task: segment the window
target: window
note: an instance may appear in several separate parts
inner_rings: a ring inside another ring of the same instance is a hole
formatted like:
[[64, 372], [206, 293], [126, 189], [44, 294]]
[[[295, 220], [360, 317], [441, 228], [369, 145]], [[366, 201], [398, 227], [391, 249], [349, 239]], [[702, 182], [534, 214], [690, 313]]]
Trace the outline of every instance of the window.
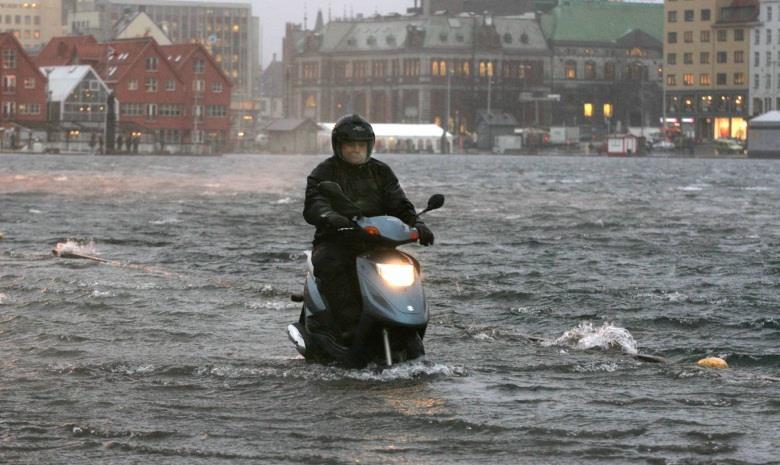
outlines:
[[710, 62], [710, 56], [709, 52], [700, 52], [700, 61], [699, 59], [700, 64], [709, 64]]
[[718, 30], [717, 33], [717, 41], [720, 42], [726, 42], [727, 40], [727, 31], [725, 30]]
[[2, 89], [3, 93], [14, 93], [16, 90], [16, 75], [4, 75], [2, 78]]
[[615, 76], [615, 67], [614, 63], [610, 62], [606, 62], [604, 66], [604, 79], [607, 80], [614, 80]]
[[760, 66], [760, 56], [759, 52], [754, 52], [754, 66]]
[[734, 32], [734, 40], [737, 41], [744, 41], [744, 30], [742, 29], [735, 29]]
[[701, 20], [704, 21], [709, 21], [711, 18], [711, 10], [709, 9], [702, 9], [700, 13]]
[[716, 84], [719, 85], [726, 85], [727, 83], [727, 78], [725, 73], [717, 73], [716, 78]]
[[24, 88], [27, 89], [35, 89], [36, 85], [36, 81], [35, 78], [31, 77], [32, 78], [25, 78], [24, 81]]
[[194, 105], [193, 108], [192, 113], [196, 120], [202, 120], [204, 114], [202, 105]]
[[205, 60], [202, 58], [198, 58], [193, 61], [193, 69], [194, 73], [199, 74], [201, 74], [205, 72]]
[[744, 52], [742, 51], [735, 51], [734, 54], [734, 63], [744, 63]]
[[720, 51], [716, 53], [716, 62], [720, 64], [728, 63], [727, 62], [727, 52], [723, 51]]
[[700, 74], [699, 84], [702, 86], [709, 86], [711, 85], [710, 74], [706, 73], [701, 73], [703, 74]]
[[126, 116], [143, 116], [143, 105], [140, 103], [122, 103], [120, 106], [120, 111], [121, 115]]
[[673, 23], [677, 21], [677, 11], [668, 11], [667, 16], [667, 20], [669, 23]]
[[7, 118], [8, 117], [12, 117], [15, 115], [16, 111], [16, 105], [14, 101], [6, 101], [2, 102], [2, 115]]
[[176, 81], [172, 79], [168, 79], [167, 81], [166, 79], [165, 90], [168, 91], [175, 91], [176, 89]]
[[157, 79], [155, 78], [146, 78], [145, 81], [145, 91], [148, 92], [156, 92], [157, 90]]
[[671, 65], [675, 65], [676, 63], [676, 53], [668, 53], [667, 56], [667, 64]]
[[223, 105], [207, 105], [207, 117], [227, 117], [227, 107]]
[[772, 15], [773, 11], [772, 10], [772, 6], [767, 6], [767, 21], [772, 21]]
[[766, 40], [766, 44], [771, 44], [772, 40], [772, 31], [771, 29], [767, 29]]
[[684, 64], [693, 64], [693, 53], [689, 53], [691, 52], [687, 53], [684, 53], [683, 60]]
[[566, 79], [576, 79], [577, 77], [577, 66], [576, 62], [572, 61], [567, 61], [565, 64], [565, 75]]
[[593, 80], [596, 79], [596, 66], [595, 62], [589, 61], [585, 63], [584, 71], [585, 75], [585, 79]]
[[691, 31], [688, 31], [684, 32], [684, 42], [687, 43], [692, 43], [693, 41], [693, 32]]
[[753, 85], [753, 87], [757, 89], [759, 86], [759, 76], [758, 74], [754, 74]]
[[16, 49], [3, 49], [2, 60], [2, 65], [3, 69], [16, 69]]
[[492, 77], [494, 74], [494, 63], [491, 61], [480, 61], [479, 66], [479, 77]]
[[684, 21], [687, 22], [693, 22], [694, 20], [694, 10], [685, 10], [684, 13]]
[[159, 116], [165, 116], [174, 117], [182, 115], [182, 109], [181, 105], [175, 104], [159, 104]]
[[763, 86], [767, 89], [771, 89], [771, 74], [767, 73], [765, 76], [765, 86]]
[[760, 43], [760, 30], [756, 28], [754, 38], [754, 43], [755, 45], [759, 45]]
[[158, 69], [158, 58], [155, 56], [151, 56], [146, 58], [146, 71], [151, 71], [149, 72], [157, 71]]
[[128, 81], [128, 89], [129, 91], [133, 91], [138, 90], [138, 81], [136, 80], [132, 80]]
[[205, 90], [205, 80], [193, 80], [192, 85], [192, 90], [196, 92], [204, 92]]
[[686, 86], [690, 86], [694, 85], [694, 77], [693, 73], [685, 73], [683, 76], [683, 84]]
[[766, 61], [767, 65], [771, 65], [772, 64], [771, 55], [771, 51], [767, 51], [766, 54]]
[[153, 119], [157, 116], [158, 112], [158, 108], [157, 104], [153, 103], [148, 103], [150, 104], [146, 104], [146, 109], [145, 114], [147, 119]]
[[667, 42], [670, 43], [677, 43], [677, 33], [675, 32], [668, 32], [667, 35]]
[[223, 85], [221, 81], [217, 81], [212, 83], [212, 89], [211, 89], [213, 93], [221, 93], [223, 90]]
[[707, 31], [701, 31], [700, 34], [700, 42], [705, 43], [709, 43], [710, 41], [710, 31], [706, 30]]
[[676, 85], [676, 76], [671, 74], [666, 76], [666, 84], [671, 87]]

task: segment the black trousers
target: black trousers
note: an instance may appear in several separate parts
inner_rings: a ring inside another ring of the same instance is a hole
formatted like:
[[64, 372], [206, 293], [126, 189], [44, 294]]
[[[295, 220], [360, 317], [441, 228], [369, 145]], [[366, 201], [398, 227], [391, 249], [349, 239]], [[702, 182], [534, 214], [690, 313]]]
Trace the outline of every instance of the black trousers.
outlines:
[[315, 245], [312, 252], [312, 261], [314, 268], [314, 275], [319, 281], [319, 289], [326, 300], [337, 328], [333, 328], [341, 333], [354, 330], [358, 323], [362, 312], [362, 300], [357, 280], [355, 257], [366, 250], [366, 246], [360, 241], [344, 241], [328, 240]]

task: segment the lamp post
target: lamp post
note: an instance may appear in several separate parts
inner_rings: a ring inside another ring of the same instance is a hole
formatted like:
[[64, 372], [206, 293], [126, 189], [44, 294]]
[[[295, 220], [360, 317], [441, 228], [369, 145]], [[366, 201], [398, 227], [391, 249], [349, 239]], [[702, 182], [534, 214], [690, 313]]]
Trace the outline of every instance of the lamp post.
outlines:
[[447, 73], [447, 106], [446, 113], [445, 134], [445, 138], [444, 143], [447, 143], [447, 153], [450, 153], [450, 148], [447, 139], [447, 135], [450, 131], [451, 100], [451, 82], [452, 70], [449, 66], [446, 71]]

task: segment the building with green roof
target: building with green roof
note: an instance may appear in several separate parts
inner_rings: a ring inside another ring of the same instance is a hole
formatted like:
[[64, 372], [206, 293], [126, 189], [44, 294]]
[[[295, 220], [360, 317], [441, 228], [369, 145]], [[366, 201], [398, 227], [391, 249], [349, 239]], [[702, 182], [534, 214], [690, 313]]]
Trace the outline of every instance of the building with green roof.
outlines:
[[657, 126], [661, 111], [661, 73], [663, 50], [663, 5], [658, 3], [634, 3], [599, 0], [563, 0], [548, 13], [541, 16], [540, 23], [551, 49], [552, 82], [550, 90], [561, 98], [553, 113], [553, 124], [579, 125], [599, 133], [614, 130], [618, 122], [623, 126]]

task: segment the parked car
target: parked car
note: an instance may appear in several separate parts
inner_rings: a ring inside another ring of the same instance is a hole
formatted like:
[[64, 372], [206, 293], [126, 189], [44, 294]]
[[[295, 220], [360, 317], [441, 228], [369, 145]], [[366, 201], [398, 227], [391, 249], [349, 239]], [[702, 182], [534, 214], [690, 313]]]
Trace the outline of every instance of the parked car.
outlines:
[[735, 139], [727, 138], [720, 138], [715, 141], [715, 145], [716, 153], [721, 154], [745, 154], [745, 147], [742, 142]]

